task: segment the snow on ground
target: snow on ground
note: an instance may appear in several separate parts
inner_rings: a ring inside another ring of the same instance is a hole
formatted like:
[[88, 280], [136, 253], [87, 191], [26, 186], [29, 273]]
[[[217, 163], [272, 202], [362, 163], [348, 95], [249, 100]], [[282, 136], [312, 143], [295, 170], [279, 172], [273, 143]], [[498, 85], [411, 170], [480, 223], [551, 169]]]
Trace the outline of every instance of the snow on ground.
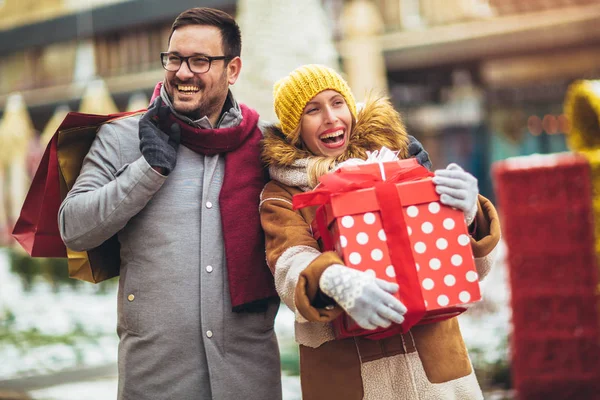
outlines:
[[33, 348], [22, 351], [13, 346], [0, 346], [0, 380], [21, 376], [26, 376], [47, 373], [80, 366], [89, 366], [104, 365], [115, 361], [118, 342], [116, 334], [116, 293], [94, 294], [90, 285], [81, 285], [80, 290], [76, 291], [66, 286], [60, 293], [54, 293], [50, 285], [44, 282], [36, 283], [32, 292], [24, 292], [21, 288], [21, 282], [17, 276], [10, 273], [8, 259], [5, 249], [0, 249], [0, 320], [6, 317], [8, 310], [15, 315], [14, 328], [22, 332], [36, 327], [41, 333], [55, 335], [68, 334], [81, 326], [88, 333], [98, 337], [96, 343], [81, 339], [75, 347], [58, 344]]
[[475, 305], [465, 313], [459, 316], [461, 331], [468, 349], [478, 349], [482, 351], [482, 361], [490, 363], [506, 357], [506, 342], [510, 329], [511, 310], [509, 306], [510, 295], [506, 263], [506, 246], [500, 241], [495, 264], [488, 275], [480, 285], [483, 298], [482, 302]]
[[[76, 291], [66, 286], [58, 293], [53, 293], [50, 285], [43, 282], [36, 283], [35, 287], [29, 294], [23, 291], [19, 277], [11, 273], [6, 249], [0, 249], [0, 321], [5, 318], [7, 309], [16, 315], [14, 328], [21, 330], [36, 328], [47, 334], [67, 334], [80, 325], [88, 332], [101, 335], [96, 343], [84, 341], [77, 346], [77, 351], [66, 345], [50, 345], [22, 351], [13, 346], [0, 345], [0, 381], [19, 377], [41, 375], [74, 368], [99, 366], [116, 363], [118, 340], [116, 333], [116, 287], [104, 294], [98, 294], [93, 291], [92, 285], [81, 285]], [[103, 400], [116, 398], [117, 386], [117, 376], [111, 376], [89, 381], [67, 384], [31, 391], [29, 395], [36, 400]], [[282, 345], [293, 345], [293, 313], [283, 306], [277, 317], [275, 329]], [[283, 375], [284, 400], [300, 400], [300, 386], [299, 377]]]
[[[116, 363], [118, 339], [116, 335], [116, 287], [105, 294], [96, 294], [91, 285], [81, 285], [77, 291], [65, 286], [59, 293], [53, 292], [51, 286], [43, 282], [38, 282], [29, 294], [22, 291], [19, 278], [10, 273], [6, 251], [0, 248], [0, 320], [4, 318], [8, 309], [15, 314], [15, 326], [20, 330], [26, 330], [34, 327], [47, 334], [67, 334], [80, 325], [89, 333], [99, 334], [97, 343], [83, 341], [77, 345], [77, 350], [65, 345], [51, 345], [21, 351], [12, 346], [0, 346], [0, 380], [41, 374], [79, 367], [98, 366]], [[464, 338], [468, 347], [481, 349], [484, 361], [491, 362], [505, 356], [502, 347], [509, 329], [508, 287], [504, 260], [505, 248], [501, 246], [498, 262], [481, 285], [485, 300], [466, 313], [459, 317]], [[31, 392], [31, 396], [37, 400], [95, 400], [115, 398], [117, 381], [115, 376], [95, 380], [52, 387]], [[282, 347], [293, 345], [293, 313], [283, 305], [276, 319], [276, 330]], [[300, 388], [298, 376], [284, 376], [284, 400], [300, 400]]]
[[105, 400], [117, 398], [117, 381], [116, 377], [110, 377], [104, 379], [61, 385], [39, 390], [32, 391], [28, 393], [34, 400]]
[[[115, 399], [117, 396], [117, 380], [115, 376], [110, 378], [100, 379], [78, 383], [61, 385], [39, 390], [29, 392], [29, 395], [35, 400], [100, 400]], [[301, 400], [299, 378], [295, 376], [290, 376], [282, 376], [283, 386], [283, 400]]]

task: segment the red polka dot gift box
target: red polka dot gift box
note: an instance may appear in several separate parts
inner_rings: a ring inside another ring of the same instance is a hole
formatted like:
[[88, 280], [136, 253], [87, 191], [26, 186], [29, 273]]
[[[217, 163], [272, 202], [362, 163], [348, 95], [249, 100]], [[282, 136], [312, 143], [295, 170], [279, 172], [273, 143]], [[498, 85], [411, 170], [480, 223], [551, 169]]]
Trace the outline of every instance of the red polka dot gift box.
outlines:
[[429, 172], [414, 159], [380, 163], [348, 166], [322, 177], [320, 186], [316, 190], [294, 196], [294, 208], [318, 204], [313, 230], [321, 245], [323, 251], [334, 250], [341, 256], [347, 266], [364, 271], [378, 278], [397, 283], [401, 286], [397, 296], [408, 308], [404, 323], [386, 329], [364, 330], [345, 314], [333, 322], [337, 337], [365, 336], [376, 339], [407, 331], [414, 325], [432, 322], [453, 317], [465, 311], [469, 305], [480, 300], [481, 295], [467, 228], [462, 211], [441, 204]]

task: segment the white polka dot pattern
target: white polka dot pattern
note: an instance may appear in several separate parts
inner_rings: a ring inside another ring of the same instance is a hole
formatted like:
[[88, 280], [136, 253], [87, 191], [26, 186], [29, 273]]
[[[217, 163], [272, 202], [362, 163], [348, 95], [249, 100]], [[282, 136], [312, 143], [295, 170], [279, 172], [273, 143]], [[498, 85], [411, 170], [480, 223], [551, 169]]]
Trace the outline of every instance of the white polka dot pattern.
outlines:
[[[405, 206], [403, 212], [415, 264], [412, 268], [415, 268], [424, 301], [433, 319], [440, 311], [450, 313], [464, 310], [468, 304], [481, 299], [478, 281], [478, 276], [475, 270], [470, 241], [462, 212], [442, 205], [438, 201]], [[383, 229], [380, 212], [375, 211], [340, 218], [331, 226], [335, 245], [346, 265], [368, 272], [372, 276], [395, 283], [403, 277], [396, 274], [408, 267], [402, 266], [393, 266], [389, 254], [388, 248], [390, 237]], [[402, 300], [402, 285], [397, 296]]]
[[442, 205], [437, 202], [416, 205], [417, 211], [411, 212], [416, 215], [412, 218], [408, 213], [408, 208], [405, 208], [405, 219], [408, 231], [413, 233], [409, 238], [414, 250], [413, 256], [417, 265], [425, 265], [429, 268], [421, 269], [417, 268], [419, 278], [423, 291], [424, 300], [429, 304], [428, 309], [432, 311], [442, 308], [452, 309], [457, 306], [463, 311], [465, 303], [474, 302], [481, 298], [469, 237], [462, 212]]
[[340, 238], [340, 243], [342, 248], [348, 247], [347, 246], [348, 242], [345, 236], [341, 235]]
[[425, 253], [426, 249], [426, 247], [425, 243], [421, 242], [417, 242], [416, 244], [415, 242], [414, 248], [415, 252], [421, 254]]
[[437, 299], [437, 302], [439, 306], [444, 307], [448, 305], [449, 304], [449, 300], [448, 296], [444, 295], [439, 295]]
[[456, 266], [460, 266], [462, 264], [462, 260], [463, 261], [461, 256], [457, 254], [456, 254], [451, 257], [451, 261], [452, 265]]
[[383, 259], [383, 254], [382, 250], [378, 249], [374, 249], [371, 253], [371, 258], [375, 261], [379, 261]]
[[440, 204], [436, 202], [432, 202], [428, 204], [428, 209], [431, 214], [435, 214], [439, 213], [440, 209]]
[[346, 228], [350, 228], [354, 226], [354, 221], [353, 217], [349, 216], [344, 216], [342, 219], [342, 226]]
[[450, 218], [446, 218], [443, 222], [443, 225], [446, 230], [450, 230], [454, 229], [455, 225], [455, 224], [454, 220]]
[[422, 285], [425, 290], [429, 290], [433, 289], [434, 285], [434, 281], [433, 280], [429, 278], [425, 278], [422, 283]]
[[431, 222], [424, 222], [421, 226], [421, 231], [422, 229], [423, 233], [429, 234], [433, 232], [433, 226]]
[[470, 301], [471, 297], [470, 293], [467, 291], [462, 291], [459, 295], [459, 299], [464, 303], [466, 303]]
[[418, 208], [415, 206], [409, 206], [406, 213], [409, 217], [413, 218], [417, 217], [419, 212], [418, 213]]
[[466, 277], [467, 281], [471, 282], [475, 282], [479, 279], [478, 278], [477, 272], [473, 271], [469, 271], [466, 273]]
[[354, 265], [357, 265], [361, 263], [362, 258], [359, 252], [354, 252], [350, 254], [349, 259], [350, 263]]
[[359, 232], [356, 237], [356, 241], [361, 245], [363, 245], [367, 244], [369, 239], [368, 235], [364, 232]]
[[368, 225], [371, 225], [375, 223], [376, 219], [375, 214], [368, 212], [369, 213], [365, 213], [363, 217], [364, 222]]
[[386, 271], [386, 275], [391, 278], [395, 278], [396, 276], [396, 274], [393, 266], [391, 265], [387, 267], [385, 271]]

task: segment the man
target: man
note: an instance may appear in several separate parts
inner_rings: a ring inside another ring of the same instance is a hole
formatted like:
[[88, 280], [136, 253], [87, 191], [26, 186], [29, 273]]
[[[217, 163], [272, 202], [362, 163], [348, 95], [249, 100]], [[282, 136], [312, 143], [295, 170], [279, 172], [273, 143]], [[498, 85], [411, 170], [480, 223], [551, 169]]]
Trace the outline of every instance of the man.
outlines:
[[241, 69], [241, 40], [238, 25], [228, 14], [215, 9], [195, 8], [181, 13], [173, 24], [167, 52], [161, 55], [166, 72], [160, 95], [142, 118], [138, 115], [113, 121], [100, 129], [84, 162], [79, 177], [60, 208], [59, 223], [62, 237], [68, 247], [75, 250], [90, 250], [117, 233], [121, 248], [121, 272], [118, 297], [119, 373], [119, 398], [132, 400], [159, 399], [281, 399], [281, 386], [279, 353], [273, 326], [279, 302], [265, 261], [264, 240], [258, 215], [259, 194], [267, 180], [260, 161], [260, 131], [257, 127], [258, 114], [235, 101], [228, 87], [236, 81]]
[[[117, 234], [121, 247], [121, 258], [118, 300], [119, 370], [119, 399], [133, 400], [160, 399], [276, 400], [281, 398], [281, 374], [278, 348], [273, 326], [279, 303], [271, 274], [266, 264], [263, 233], [260, 227], [258, 209], [260, 193], [268, 178], [260, 159], [261, 133], [256, 112], [236, 102], [228, 88], [237, 81], [241, 68], [241, 41], [239, 27], [229, 14], [210, 8], [194, 8], [181, 13], [173, 24], [167, 52], [161, 54], [165, 77], [159, 95], [145, 114], [119, 119], [102, 126], [83, 163], [80, 175], [61, 206], [59, 213], [59, 226], [65, 245], [74, 250], [89, 250]], [[410, 150], [423, 162], [428, 162], [427, 155], [416, 140]]]

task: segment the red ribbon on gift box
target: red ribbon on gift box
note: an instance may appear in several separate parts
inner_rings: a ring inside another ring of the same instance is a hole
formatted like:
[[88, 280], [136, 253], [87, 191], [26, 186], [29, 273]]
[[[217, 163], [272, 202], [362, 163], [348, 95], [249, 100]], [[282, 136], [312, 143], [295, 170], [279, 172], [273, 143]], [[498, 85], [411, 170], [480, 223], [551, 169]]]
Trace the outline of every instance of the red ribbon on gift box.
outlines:
[[[431, 172], [417, 163], [414, 159], [382, 163], [343, 167], [333, 173], [322, 176], [318, 189], [293, 196], [294, 209], [317, 205], [325, 206], [331, 204], [333, 198], [356, 191], [358, 196], [355, 202], [350, 201], [346, 203], [358, 213], [372, 210], [360, 210], [361, 202], [368, 203], [367, 196], [373, 194], [373, 189], [387, 239], [389, 255], [396, 272], [396, 279], [402, 290], [401, 299], [409, 311], [405, 316], [405, 320], [401, 327], [401, 332], [406, 332], [421, 320], [426, 311], [417, 273], [416, 268], [400, 268], [404, 266], [414, 266], [415, 262], [411, 248], [403, 213], [401, 212], [403, 205], [397, 184], [421, 180], [433, 176]], [[325, 249], [333, 249], [333, 242], [328, 227], [333, 215], [322, 208], [316, 213], [316, 224]], [[425, 193], [412, 192], [419, 197], [439, 197], [430, 190]], [[428, 186], [432, 188], [430, 181]]]

